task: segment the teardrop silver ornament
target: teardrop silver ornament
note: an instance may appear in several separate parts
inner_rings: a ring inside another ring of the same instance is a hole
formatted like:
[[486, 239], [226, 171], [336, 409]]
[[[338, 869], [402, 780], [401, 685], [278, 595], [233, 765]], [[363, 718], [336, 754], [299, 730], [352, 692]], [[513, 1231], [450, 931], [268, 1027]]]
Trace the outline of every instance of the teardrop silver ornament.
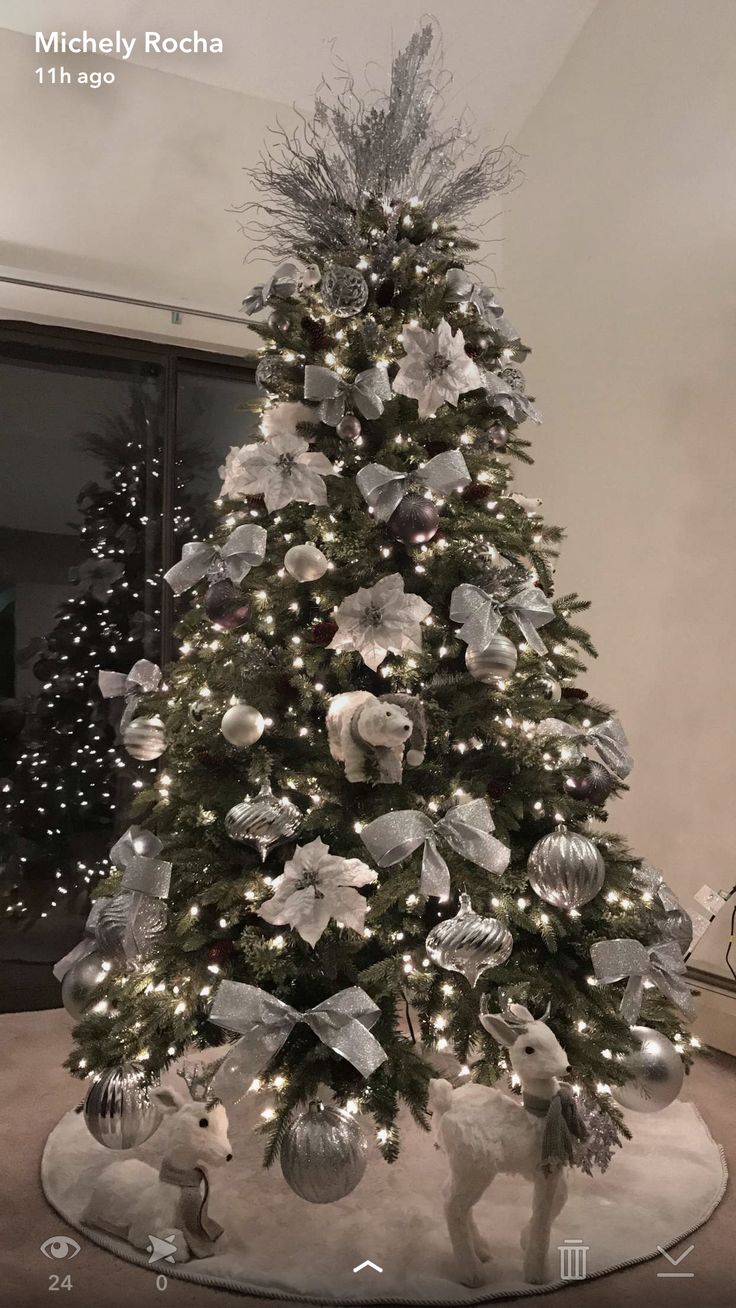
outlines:
[[528, 873], [530, 885], [539, 898], [554, 907], [565, 910], [577, 909], [594, 898], [603, 886], [605, 875], [605, 865], [598, 848], [589, 838], [579, 833], [571, 832], [562, 824], [535, 844], [528, 858]]
[[513, 949], [513, 938], [509, 930], [498, 920], [492, 917], [483, 917], [473, 911], [469, 895], [464, 893], [460, 895], [460, 906], [456, 916], [438, 923], [429, 933], [426, 939], [425, 948], [430, 961], [444, 969], [460, 972], [474, 987], [484, 971], [501, 965], [507, 961]]
[[263, 863], [271, 849], [292, 839], [303, 825], [303, 813], [287, 796], [275, 796], [267, 780], [255, 796], [246, 798], [231, 808], [225, 817], [225, 829], [231, 839], [256, 848]]

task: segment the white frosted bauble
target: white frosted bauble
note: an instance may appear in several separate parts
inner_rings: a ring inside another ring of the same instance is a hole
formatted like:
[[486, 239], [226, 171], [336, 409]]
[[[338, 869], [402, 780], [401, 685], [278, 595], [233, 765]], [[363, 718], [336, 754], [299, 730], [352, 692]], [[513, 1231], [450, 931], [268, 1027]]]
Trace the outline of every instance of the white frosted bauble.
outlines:
[[284, 556], [284, 565], [286, 570], [292, 578], [301, 583], [317, 580], [323, 576], [328, 567], [328, 560], [322, 551], [312, 543], [307, 543], [291, 547]]
[[242, 704], [236, 704], [227, 710], [223, 716], [221, 723], [221, 732], [229, 743], [238, 747], [244, 747], [254, 744], [261, 736], [265, 728], [265, 721], [260, 711], [250, 705]]

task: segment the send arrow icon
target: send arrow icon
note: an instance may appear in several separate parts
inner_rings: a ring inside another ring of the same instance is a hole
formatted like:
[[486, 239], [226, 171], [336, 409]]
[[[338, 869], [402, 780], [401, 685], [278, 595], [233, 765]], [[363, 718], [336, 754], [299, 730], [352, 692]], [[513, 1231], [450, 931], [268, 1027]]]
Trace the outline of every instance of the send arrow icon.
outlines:
[[379, 1274], [383, 1272], [383, 1268], [369, 1260], [367, 1260], [353, 1268], [353, 1274], [358, 1273], [367, 1268], [370, 1268]]

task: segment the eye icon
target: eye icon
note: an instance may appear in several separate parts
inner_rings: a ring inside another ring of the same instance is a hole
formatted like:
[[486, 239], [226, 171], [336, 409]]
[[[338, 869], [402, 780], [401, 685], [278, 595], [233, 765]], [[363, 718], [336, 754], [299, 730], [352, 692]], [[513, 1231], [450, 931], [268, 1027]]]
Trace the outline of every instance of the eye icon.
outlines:
[[75, 1257], [80, 1251], [80, 1246], [73, 1238], [63, 1235], [49, 1238], [40, 1246], [40, 1251], [48, 1258], [59, 1260]]

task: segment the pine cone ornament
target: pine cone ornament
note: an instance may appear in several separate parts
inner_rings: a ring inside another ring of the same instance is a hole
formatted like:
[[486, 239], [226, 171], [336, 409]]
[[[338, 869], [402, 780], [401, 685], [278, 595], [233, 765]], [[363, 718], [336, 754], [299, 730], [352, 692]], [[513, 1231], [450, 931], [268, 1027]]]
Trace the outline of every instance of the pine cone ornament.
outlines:
[[490, 494], [490, 488], [487, 483], [479, 482], [470, 482], [461, 493], [463, 500], [470, 502], [474, 502], [483, 500], [487, 500]]

